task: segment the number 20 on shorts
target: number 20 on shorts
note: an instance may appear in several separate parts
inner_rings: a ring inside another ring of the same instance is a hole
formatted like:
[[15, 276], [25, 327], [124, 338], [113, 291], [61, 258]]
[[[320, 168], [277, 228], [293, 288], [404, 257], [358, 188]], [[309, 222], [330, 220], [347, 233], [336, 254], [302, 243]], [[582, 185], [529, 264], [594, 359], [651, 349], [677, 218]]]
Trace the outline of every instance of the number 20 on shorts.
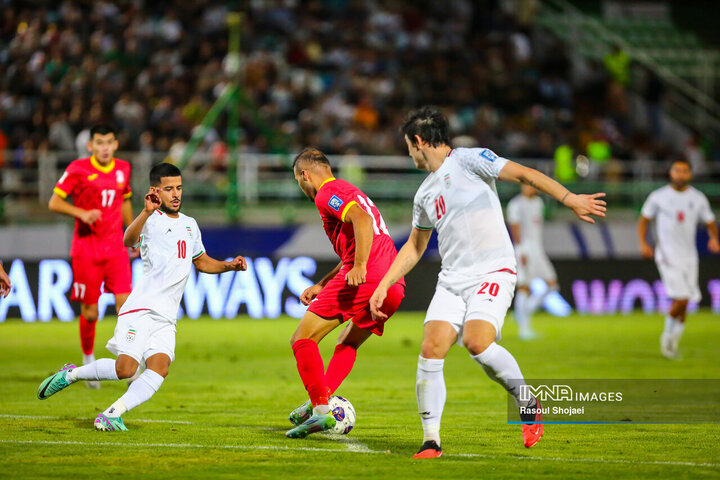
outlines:
[[494, 297], [498, 296], [499, 290], [499, 284], [487, 282], [483, 282], [480, 287], [480, 290], [476, 293], [484, 295], [488, 294]]

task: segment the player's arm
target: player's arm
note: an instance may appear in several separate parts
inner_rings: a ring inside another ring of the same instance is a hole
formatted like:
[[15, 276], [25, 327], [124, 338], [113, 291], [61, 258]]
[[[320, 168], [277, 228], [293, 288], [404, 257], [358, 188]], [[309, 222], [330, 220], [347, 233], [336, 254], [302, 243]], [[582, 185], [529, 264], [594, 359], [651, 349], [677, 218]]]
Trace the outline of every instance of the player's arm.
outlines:
[[223, 273], [229, 271], [245, 271], [247, 268], [246, 260], [241, 256], [237, 256], [231, 261], [220, 261], [213, 258], [203, 252], [203, 253], [193, 260], [193, 264], [197, 270], [204, 273], [215, 274]]
[[83, 222], [91, 225], [101, 217], [101, 211], [97, 209], [87, 210], [77, 207], [67, 201], [56, 192], [51, 197], [48, 204], [48, 208], [52, 211], [74, 217], [79, 219]]
[[532, 186], [555, 199], [572, 210], [580, 219], [589, 223], [595, 223], [591, 215], [605, 217], [606, 203], [602, 198], [606, 193], [597, 193], [589, 195], [578, 195], [571, 192], [565, 187], [553, 179], [536, 170], [508, 160], [497, 177], [501, 180], [525, 184]]
[[653, 258], [654, 254], [653, 248], [647, 241], [647, 232], [651, 219], [641, 215], [638, 224], [638, 228], [637, 230], [640, 248], [642, 257], [647, 258]]
[[9, 277], [5, 271], [1, 262], [0, 263], [0, 296], [4, 297], [8, 296], [11, 290], [12, 286]]
[[373, 238], [373, 218], [365, 211], [356, 204], [352, 204], [346, 211], [343, 216], [343, 221], [347, 223], [352, 223], [353, 227], [355, 242], [355, 252], [353, 268], [347, 273], [346, 278], [348, 285], [353, 286], [358, 286], [366, 282], [367, 265], [371, 249]]
[[432, 229], [423, 229], [413, 228], [407, 241], [400, 250], [397, 256], [383, 278], [378, 285], [370, 300], [371, 313], [374, 317], [383, 318], [388, 318], [380, 309], [384, 302], [389, 288], [412, 269], [419, 261], [426, 249], [432, 234]]
[[709, 251], [716, 254], [720, 252], [720, 244], [718, 234], [718, 225], [713, 221], [706, 224], [709, 236], [708, 247]]
[[129, 225], [126, 229], [123, 238], [123, 243], [125, 247], [135, 248], [139, 242], [140, 236], [144, 226], [149, 217], [153, 214], [156, 209], [160, 208], [161, 204], [160, 198], [155, 192], [155, 188], [151, 186], [144, 199], [144, 208], [134, 220]]

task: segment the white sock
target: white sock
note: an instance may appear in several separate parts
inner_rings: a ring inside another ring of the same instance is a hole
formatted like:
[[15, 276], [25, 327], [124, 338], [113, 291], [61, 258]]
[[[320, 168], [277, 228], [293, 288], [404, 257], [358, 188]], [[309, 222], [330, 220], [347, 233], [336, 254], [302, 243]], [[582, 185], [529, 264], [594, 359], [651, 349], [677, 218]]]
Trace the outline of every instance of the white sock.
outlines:
[[114, 408], [118, 411], [124, 408], [123, 413], [134, 408], [148, 400], [157, 392], [165, 379], [156, 372], [147, 368], [137, 379], [130, 384], [126, 393], [115, 403], [104, 412], [105, 415], [119, 416], [122, 414], [108, 412]]
[[523, 290], [518, 290], [515, 296], [514, 309], [514, 315], [520, 332], [527, 331], [530, 329], [530, 316], [527, 309], [527, 303], [529, 296], [527, 292]]
[[318, 405], [313, 408], [313, 414], [318, 415], [326, 415], [330, 412], [330, 408], [329, 405], [325, 404], [326, 405]]
[[120, 398], [109, 407], [102, 413], [107, 417], [120, 417], [128, 410]]
[[66, 380], [70, 383], [80, 380], [96, 381], [101, 380], [118, 380], [117, 374], [115, 368], [116, 360], [108, 358], [102, 358], [92, 363], [70, 370], [66, 374]]
[[663, 335], [668, 335], [672, 332], [673, 328], [673, 325], [675, 321], [673, 317], [668, 314], [665, 318], [664, 325]]
[[83, 354], [83, 365], [88, 365], [94, 362], [95, 360], [94, 354], [92, 353], [90, 354]]
[[672, 325], [670, 333], [675, 341], [679, 340], [682, 336], [685, 328], [685, 323], [680, 321], [677, 319], [673, 319]]
[[440, 438], [439, 434], [442, 414], [446, 398], [446, 390], [443, 373], [444, 359], [429, 359], [419, 356], [416, 380], [416, 392], [418, 408], [423, 427], [423, 443], [427, 441], [433, 440], [440, 446]]
[[501, 385], [513, 396], [518, 407], [523, 406], [527, 406], [528, 402], [519, 400], [519, 387], [525, 384], [524, 378], [516, 361], [512, 355], [503, 347], [494, 342], [478, 355], [470, 356], [481, 365], [489, 377]]

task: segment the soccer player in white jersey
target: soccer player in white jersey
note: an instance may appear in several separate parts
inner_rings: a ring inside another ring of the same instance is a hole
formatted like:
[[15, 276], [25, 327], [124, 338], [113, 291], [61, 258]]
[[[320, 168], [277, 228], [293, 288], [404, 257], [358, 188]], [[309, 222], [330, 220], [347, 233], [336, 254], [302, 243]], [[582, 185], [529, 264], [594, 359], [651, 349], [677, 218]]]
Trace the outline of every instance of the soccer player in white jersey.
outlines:
[[[532, 340], [536, 336], [530, 325], [531, 316], [542, 303], [548, 293], [558, 289], [556, 272], [543, 248], [542, 234], [544, 205], [535, 188], [526, 184], [521, 186], [521, 193], [509, 201], [507, 208], [507, 218], [515, 245], [515, 249], [517, 261], [517, 291], [514, 304], [514, 311], [519, 330], [519, 338], [525, 340]], [[531, 294], [530, 282], [536, 278], [542, 278], [546, 283], [548, 288], [541, 294]]]
[[160, 163], [150, 170], [150, 189], [145, 198], [144, 208], [126, 230], [123, 241], [127, 247], [140, 247], [144, 273], [120, 310], [113, 338], [105, 345], [118, 359], [103, 358], [84, 366], [67, 365], [43, 381], [38, 389], [38, 399], [45, 399], [79, 380], [114, 380], [131, 378], [140, 369], [145, 369], [123, 395], [96, 418], [94, 423], [96, 430], [121, 431], [127, 430], [121, 418], [122, 414], [150, 399], [160, 387], [174, 358], [176, 326], [179, 306], [192, 264], [199, 272], [220, 273], [247, 269], [245, 259], [239, 255], [230, 262], [215, 260], [205, 253], [199, 228], [194, 219], [181, 213], [182, 181], [180, 170], [172, 164]]
[[[652, 192], [647, 199], [642, 209], [638, 227], [638, 233], [642, 257], [654, 258], [668, 297], [672, 302], [665, 320], [665, 326], [660, 338], [661, 354], [670, 359], [678, 357], [678, 345], [684, 330], [688, 301], [701, 301], [698, 277], [698, 254], [696, 246], [697, 225], [701, 222], [705, 224], [709, 232], [708, 250], [713, 253], [720, 253], [720, 245], [718, 241], [718, 228], [707, 198], [703, 193], [691, 186], [692, 172], [689, 162], [682, 160], [677, 160], [672, 163], [670, 171], [670, 184]], [[656, 245], [654, 251], [647, 240], [647, 226], [655, 219]]]
[[379, 284], [370, 301], [372, 313], [380, 317], [384, 315], [379, 309], [390, 286], [414, 267], [426, 249], [433, 228], [437, 229], [442, 266], [435, 294], [428, 309], [424, 325], [424, 336], [417, 371], [416, 395], [424, 433], [423, 445], [415, 458], [433, 458], [442, 455], [439, 431], [446, 395], [443, 373], [444, 358], [456, 340], [466, 347], [472, 359], [479, 363], [491, 379], [503, 386], [515, 399], [521, 414], [524, 445], [531, 448], [543, 434], [539, 404], [535, 398], [521, 399], [519, 387], [525, 383], [515, 358], [498, 343], [505, 315], [512, 301], [516, 280], [516, 261], [495, 186], [495, 178], [532, 185], [572, 209], [582, 220], [593, 223], [592, 215], [604, 216], [605, 202], [599, 198], [605, 194], [575, 195], [555, 181], [537, 171], [502, 158], [486, 148], [466, 148], [452, 149], [449, 145], [448, 121], [439, 111], [426, 107], [410, 114], [402, 128], [411, 158], [417, 167], [430, 172], [416, 193], [413, 212], [413, 228], [408, 240]]

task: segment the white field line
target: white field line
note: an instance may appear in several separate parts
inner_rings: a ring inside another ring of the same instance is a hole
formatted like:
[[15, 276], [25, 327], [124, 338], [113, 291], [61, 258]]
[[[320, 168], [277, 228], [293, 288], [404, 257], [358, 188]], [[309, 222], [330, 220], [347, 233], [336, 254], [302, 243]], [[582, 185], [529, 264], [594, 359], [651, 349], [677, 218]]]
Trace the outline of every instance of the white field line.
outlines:
[[[0, 439], [0, 444], [70, 445], [87, 446], [110, 446], [164, 448], [199, 449], [255, 450], [330, 452], [334, 453], [389, 454], [389, 452], [371, 450], [366, 445], [349, 438], [338, 440], [346, 445], [347, 449], [331, 449], [312, 447], [268, 446], [220, 445], [145, 443], [63, 441], [38, 440], [12, 440]], [[511, 455], [505, 456], [514, 460], [563, 462], [611, 464], [676, 466], [720, 468], [720, 463], [672, 461], [648, 461], [604, 458], [552, 457]], [[498, 455], [470, 453], [458, 453], [452, 454], [445, 453], [443, 457], [481, 458], [486, 459], [497, 459]], [[0, 414], [0, 418], [23, 418], [56, 419], [64, 417], [50, 417]], [[158, 422], [172, 423], [173, 422], [159, 420]], [[195, 424], [192, 422], [182, 422], [186, 424]], [[132, 421], [142, 421], [137, 418]], [[155, 420], [145, 420], [153, 422]]]
[[[0, 414], [0, 418], [25, 419], [54, 420], [93, 420], [88, 417], [75, 417], [73, 418], [57, 416], [45, 416], [23, 415]], [[149, 423], [160, 423], [177, 424], [192, 425], [195, 423], [188, 421], [162, 420], [148, 419], [133, 419], [132, 422]]]

